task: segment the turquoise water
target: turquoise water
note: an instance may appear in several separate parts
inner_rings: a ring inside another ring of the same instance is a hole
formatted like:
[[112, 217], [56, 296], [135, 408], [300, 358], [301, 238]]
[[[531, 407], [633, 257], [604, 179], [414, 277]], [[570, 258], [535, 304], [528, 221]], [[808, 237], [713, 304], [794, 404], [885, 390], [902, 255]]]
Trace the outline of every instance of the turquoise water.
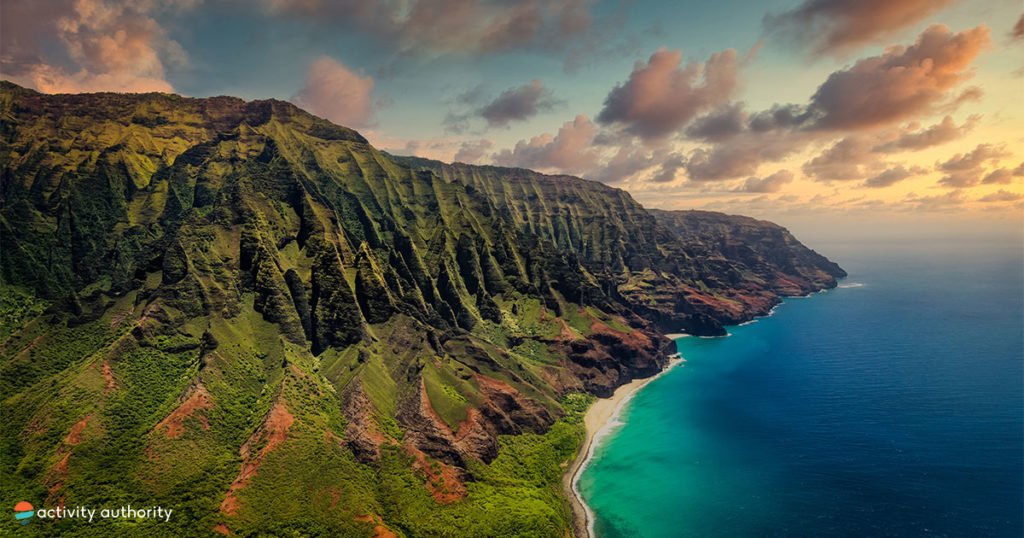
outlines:
[[953, 244], [919, 242], [887, 245], [841, 244], [818, 247], [851, 272], [840, 288], [805, 299], [789, 299], [770, 317], [730, 330], [732, 336], [714, 339], [683, 338], [677, 343], [687, 362], [641, 390], [622, 413], [624, 423], [602, 442], [580, 480], [580, 489], [595, 513], [597, 537], [769, 536], [1024, 536], [1024, 333], [1024, 269], [1020, 242]]

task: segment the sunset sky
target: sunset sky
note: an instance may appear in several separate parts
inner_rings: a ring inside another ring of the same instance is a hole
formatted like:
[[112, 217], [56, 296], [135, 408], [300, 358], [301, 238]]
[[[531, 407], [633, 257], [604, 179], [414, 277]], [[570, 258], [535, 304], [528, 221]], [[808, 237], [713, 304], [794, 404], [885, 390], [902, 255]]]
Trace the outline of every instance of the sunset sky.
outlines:
[[768, 218], [809, 234], [826, 229], [917, 230], [1020, 230], [1024, 220], [1024, 27], [1021, 0], [795, 0], [691, 2], [678, 1], [344, 0], [137, 0], [3, 1], [0, 8], [0, 69], [3, 78], [45, 92], [164, 91], [199, 97], [217, 95], [286, 99], [335, 122], [358, 129], [378, 147], [395, 153], [574, 174], [624, 188], [649, 207], [714, 209]]

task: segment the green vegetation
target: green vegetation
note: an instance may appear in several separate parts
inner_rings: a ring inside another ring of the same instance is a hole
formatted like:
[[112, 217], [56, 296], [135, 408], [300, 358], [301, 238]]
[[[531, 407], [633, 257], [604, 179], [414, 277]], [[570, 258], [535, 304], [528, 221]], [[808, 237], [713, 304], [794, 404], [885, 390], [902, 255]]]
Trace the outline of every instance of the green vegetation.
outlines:
[[0, 340], [4, 339], [29, 320], [40, 314], [46, 306], [46, 302], [38, 300], [33, 293], [13, 287], [5, 286], [0, 286]]
[[[239, 536], [364, 536], [392, 532], [400, 536], [568, 536], [572, 517], [559, 479], [580, 446], [589, 393], [608, 394], [621, 379], [650, 374], [665, 364], [669, 343], [658, 330], [719, 334], [723, 323], [756, 314], [784, 293], [828, 285], [841, 271], [769, 223], [703, 215], [652, 215], [624, 192], [598, 183], [514, 169], [448, 164], [382, 154], [357, 133], [275, 100], [248, 102], [232, 98], [189, 99], [165, 94], [44, 95], [0, 81], [0, 149], [5, 201], [0, 210], [0, 479], [6, 495], [42, 506], [163, 506], [176, 511], [170, 523], [107, 521], [92, 524], [37, 522], [18, 531], [28, 535], [109, 536], [201, 536], [227, 531]], [[732, 248], [746, 237], [759, 241], [749, 249]]]
[[438, 505], [421, 485], [421, 481], [409, 472], [409, 458], [397, 449], [386, 449], [378, 472], [381, 494], [387, 508], [385, 519], [410, 536], [508, 536], [523, 537], [562, 536], [571, 525], [571, 513], [562, 493], [560, 480], [566, 466], [575, 456], [585, 434], [578, 418], [575, 424], [565, 420], [556, 422], [544, 435], [530, 434], [502, 436], [499, 457], [489, 464], [471, 465], [470, 470], [473, 481], [468, 484], [468, 497], [450, 505]]

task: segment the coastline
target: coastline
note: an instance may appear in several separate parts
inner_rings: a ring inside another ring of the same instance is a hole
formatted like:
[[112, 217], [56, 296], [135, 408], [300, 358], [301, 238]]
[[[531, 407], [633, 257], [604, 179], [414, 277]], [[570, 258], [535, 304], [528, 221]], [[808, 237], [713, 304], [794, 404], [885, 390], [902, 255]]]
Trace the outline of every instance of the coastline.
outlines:
[[578, 478], [589, 462], [599, 441], [615, 423], [616, 419], [625, 405], [639, 389], [667, 372], [680, 363], [686, 361], [676, 354], [662, 371], [650, 377], [633, 380], [617, 388], [611, 397], [597, 399], [584, 414], [585, 436], [584, 443], [568, 471], [563, 476], [563, 487], [569, 498], [573, 513], [574, 534], [579, 538], [593, 538], [594, 513], [583, 499], [578, 489]]

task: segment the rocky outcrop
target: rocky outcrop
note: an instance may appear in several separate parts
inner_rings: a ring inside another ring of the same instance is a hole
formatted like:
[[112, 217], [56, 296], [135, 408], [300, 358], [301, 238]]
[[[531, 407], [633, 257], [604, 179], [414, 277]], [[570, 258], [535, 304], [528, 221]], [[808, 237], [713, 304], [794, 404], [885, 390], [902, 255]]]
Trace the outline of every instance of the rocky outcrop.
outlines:
[[742, 284], [743, 278], [735, 272], [746, 269], [761, 278], [769, 289], [783, 296], [803, 295], [823, 289], [835, 287], [837, 279], [845, 277], [846, 273], [839, 265], [803, 245], [786, 229], [774, 223], [743, 216], [704, 211], [667, 211], [651, 210], [657, 221], [676, 235], [687, 250], [704, 259], [729, 262], [734, 266], [714, 272], [731, 285]]
[[584, 338], [571, 338], [557, 340], [552, 347], [555, 353], [566, 357], [569, 368], [580, 381], [584, 390], [600, 397], [610, 397], [616, 388], [634, 379], [650, 377], [663, 369], [668, 361], [668, 357], [676, 351], [674, 342], [652, 331], [637, 329], [627, 332], [617, 331], [600, 322], [594, 322], [592, 326], [593, 333]]
[[[307, 480], [294, 491], [312, 492], [320, 482], [301, 458], [311, 458], [340, 481], [383, 465], [413, 466], [439, 504], [461, 499], [472, 470], [499, 457], [499, 436], [547, 432], [565, 412], [560, 403], [572, 391], [607, 396], [623, 383], [660, 372], [675, 349], [663, 333], [724, 334], [724, 326], [766, 313], [782, 297], [833, 286], [843, 271], [774, 224], [707, 212], [649, 212], [624, 191], [600, 183], [518, 169], [445, 163], [380, 153], [359, 134], [276, 100], [247, 102], [231, 98], [190, 99], [166, 94], [45, 95], [3, 82], [0, 90], [0, 291], [12, 285], [49, 304], [42, 316], [0, 343], [0, 380], [7, 402], [20, 402], [26, 409], [4, 407], [3, 444], [17, 456], [2, 469], [58, 490], [77, 476], [66, 472], [71, 448], [124, 461], [126, 469], [153, 464], [133, 439], [149, 431], [169, 472], [155, 473], [133, 485], [161, 493], [190, 490], [203, 473], [220, 479], [212, 511], [239, 523], [247, 495], [259, 495], [259, 480]], [[88, 447], [43, 435], [19, 437], [39, 416], [52, 416], [65, 431], [85, 416], [106, 417], [110, 437]], [[347, 499], [370, 499], [359, 513], [381, 513], [379, 493], [361, 490]], [[232, 458], [238, 469], [223, 471]]]

